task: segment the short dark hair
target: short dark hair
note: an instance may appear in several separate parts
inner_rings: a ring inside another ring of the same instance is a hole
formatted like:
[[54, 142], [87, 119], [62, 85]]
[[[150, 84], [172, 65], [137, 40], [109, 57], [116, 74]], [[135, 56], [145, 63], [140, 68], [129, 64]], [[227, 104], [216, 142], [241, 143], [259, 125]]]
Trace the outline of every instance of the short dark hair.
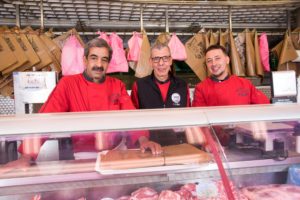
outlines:
[[217, 45], [212, 45], [208, 47], [205, 51], [205, 56], [209, 51], [218, 49], [222, 50], [223, 53], [227, 56], [228, 56], [228, 53], [227, 53], [225, 48], [223, 46], [219, 45], [215, 44]]
[[108, 49], [109, 55], [109, 61], [111, 60], [112, 56], [112, 50], [110, 46], [104, 39], [100, 38], [95, 38], [91, 40], [85, 45], [84, 52], [84, 56], [87, 58], [88, 57], [90, 48], [95, 47], [103, 48], [103, 47]]

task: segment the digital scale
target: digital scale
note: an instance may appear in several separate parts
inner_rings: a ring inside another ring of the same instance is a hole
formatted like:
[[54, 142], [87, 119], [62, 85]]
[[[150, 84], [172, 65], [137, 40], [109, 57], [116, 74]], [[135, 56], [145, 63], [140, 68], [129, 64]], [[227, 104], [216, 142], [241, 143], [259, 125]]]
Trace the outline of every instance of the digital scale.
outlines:
[[[260, 149], [262, 153], [262, 158], [270, 158], [277, 159], [281, 160], [287, 158], [289, 150], [295, 151], [299, 153], [300, 149], [298, 146], [300, 146], [298, 141], [300, 137], [300, 124], [295, 126], [286, 123], [270, 122], [251, 122], [253, 123], [248, 123], [236, 125], [230, 132], [230, 147], [240, 149]], [[299, 126], [299, 129], [295, 128]]]

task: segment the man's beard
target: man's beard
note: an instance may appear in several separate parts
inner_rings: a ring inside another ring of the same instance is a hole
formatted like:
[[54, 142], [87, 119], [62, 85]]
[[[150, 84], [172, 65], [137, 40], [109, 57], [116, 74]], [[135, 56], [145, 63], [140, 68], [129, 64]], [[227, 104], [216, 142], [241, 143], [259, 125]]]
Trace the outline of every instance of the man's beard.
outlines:
[[93, 80], [98, 83], [103, 83], [105, 81], [106, 75], [104, 71], [104, 68], [102, 66], [98, 67], [99, 66], [94, 66], [93, 68], [92, 66], [92, 71], [103, 72], [104, 72], [103, 75], [99, 78]]

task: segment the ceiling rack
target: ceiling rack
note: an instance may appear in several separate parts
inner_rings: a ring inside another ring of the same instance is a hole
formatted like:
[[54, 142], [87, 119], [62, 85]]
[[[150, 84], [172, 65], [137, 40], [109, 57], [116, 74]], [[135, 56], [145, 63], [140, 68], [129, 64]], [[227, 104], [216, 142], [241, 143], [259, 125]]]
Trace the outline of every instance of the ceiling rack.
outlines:
[[87, 32], [99, 29], [110, 31], [130, 31], [144, 29], [160, 33], [163, 29], [167, 32], [195, 32], [204, 27], [209, 29], [213, 28], [217, 29], [222, 28], [236, 29], [253, 28], [264, 30], [277, 30], [290, 29], [295, 23], [295, 10], [300, 8], [300, 4], [299, 0], [286, 0], [260, 1], [256, 0], [240, 1], [236, 0], [226, 1], [209, 0], [205, 1], [182, 1], [152, 0], [148, 1], [142, 0], [114, 0], [110, 1], [88, 0], [20, 0], [16, 1], [8, 0], [0, 0], [0, 25], [16, 26], [29, 26], [47, 28], [53, 27], [56, 29], [66, 31], [67, 29], [75, 27], [78, 22], [85, 25], [86, 29], [80, 31]]

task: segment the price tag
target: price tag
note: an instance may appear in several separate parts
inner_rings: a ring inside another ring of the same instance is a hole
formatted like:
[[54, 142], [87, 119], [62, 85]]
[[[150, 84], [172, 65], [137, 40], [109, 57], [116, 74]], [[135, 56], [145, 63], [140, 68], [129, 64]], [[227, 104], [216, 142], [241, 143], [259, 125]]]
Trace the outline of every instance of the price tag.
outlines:
[[23, 89], [47, 89], [46, 78], [46, 74], [40, 73], [20, 73], [20, 87]]

